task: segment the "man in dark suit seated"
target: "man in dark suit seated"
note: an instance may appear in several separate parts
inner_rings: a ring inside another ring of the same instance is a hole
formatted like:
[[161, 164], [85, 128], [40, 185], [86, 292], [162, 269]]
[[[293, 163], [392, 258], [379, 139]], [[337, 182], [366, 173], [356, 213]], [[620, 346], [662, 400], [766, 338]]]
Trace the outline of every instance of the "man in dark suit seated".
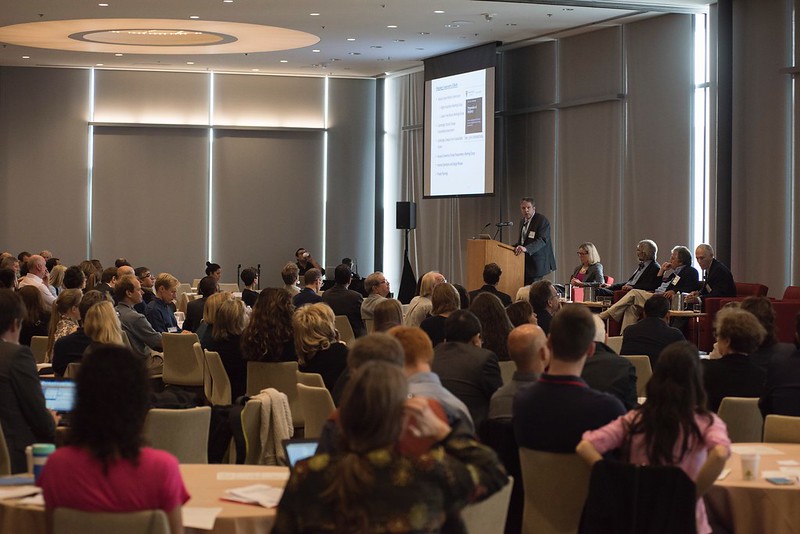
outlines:
[[701, 288], [692, 292], [686, 299], [687, 303], [710, 297], [736, 297], [736, 287], [731, 271], [714, 257], [714, 250], [709, 244], [701, 244], [696, 247], [695, 256], [698, 263], [705, 276]]
[[322, 298], [319, 294], [323, 282], [322, 278], [322, 274], [319, 269], [313, 268], [307, 270], [303, 276], [304, 280], [304, 286], [299, 293], [292, 298], [293, 303], [295, 307], [300, 307], [307, 304], [322, 302]]
[[637, 318], [637, 306], [641, 308], [647, 300], [655, 294], [662, 294], [670, 300], [677, 293], [688, 293], [695, 290], [698, 286], [699, 280], [699, 275], [697, 271], [692, 265], [692, 257], [691, 252], [686, 246], [677, 246], [672, 249], [670, 261], [663, 263], [658, 274], [661, 279], [661, 283], [654, 292], [650, 292], [636, 289], [630, 291], [612, 306], [600, 314], [601, 319], [613, 318], [618, 321], [622, 320], [622, 332], [628, 326], [636, 322]]
[[483, 292], [487, 292], [495, 295], [500, 299], [504, 307], [508, 307], [512, 302], [511, 297], [507, 294], [499, 291], [496, 287], [499, 282], [502, 272], [500, 266], [495, 263], [492, 263], [485, 265], [483, 275], [484, 285], [480, 288], [469, 293], [470, 301], [471, 303], [477, 295]]
[[440, 377], [442, 385], [468, 406], [475, 428], [479, 428], [488, 415], [490, 399], [494, 393], [503, 383], [496, 354], [486, 349], [481, 348], [481, 323], [474, 314], [465, 310], [457, 310], [449, 315], [445, 322], [445, 341], [435, 347], [432, 371]]
[[636, 369], [630, 361], [620, 356], [606, 344], [607, 338], [604, 322], [594, 313], [592, 317], [595, 323], [595, 351], [593, 356], [587, 359], [581, 376], [592, 389], [611, 394], [621, 401], [628, 411], [638, 406]]
[[47, 410], [33, 355], [29, 347], [19, 344], [19, 337], [25, 312], [25, 307], [20, 297], [12, 289], [0, 289], [0, 422], [10, 458], [12, 473], [24, 473], [27, 469], [25, 448], [36, 442], [54, 443], [57, 416]]
[[657, 260], [657, 254], [658, 248], [656, 243], [648, 239], [640, 241], [637, 245], [636, 254], [639, 261], [637, 268], [629, 278], [624, 282], [617, 283], [612, 285], [601, 284], [598, 294], [612, 296], [614, 291], [621, 290], [628, 291], [632, 289], [638, 289], [646, 291], [655, 291], [661, 282], [660, 278], [658, 274], [660, 266]]
[[626, 328], [623, 332], [623, 341], [619, 354], [626, 355], [648, 355], [654, 369], [659, 354], [666, 346], [676, 341], [684, 341], [684, 336], [679, 329], [669, 326], [668, 314], [670, 309], [670, 302], [663, 295], [655, 295], [644, 303], [644, 319]]
[[537, 317], [537, 324], [541, 327], [545, 334], [549, 334], [549, 326], [554, 314], [561, 308], [561, 303], [557, 292], [552, 283], [548, 280], [539, 280], [531, 285], [529, 293], [529, 301]]
[[352, 279], [352, 274], [350, 268], [344, 264], [340, 264], [335, 269], [335, 285], [323, 293], [322, 297], [322, 301], [331, 307], [335, 315], [340, 316], [346, 316], [356, 337], [360, 337], [366, 334], [366, 328], [361, 316], [361, 307], [363, 300], [363, 296], [358, 292], [348, 289]]

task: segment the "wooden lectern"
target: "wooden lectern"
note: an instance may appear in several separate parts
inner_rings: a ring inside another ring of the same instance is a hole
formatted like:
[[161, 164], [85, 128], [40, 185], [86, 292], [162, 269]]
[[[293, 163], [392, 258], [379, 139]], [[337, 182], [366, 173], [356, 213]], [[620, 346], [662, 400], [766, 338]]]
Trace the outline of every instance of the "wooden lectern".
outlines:
[[467, 291], [477, 290], [484, 285], [483, 278], [483, 269], [486, 264], [495, 263], [499, 265], [503, 273], [496, 289], [509, 295], [514, 298], [519, 288], [524, 285], [524, 255], [515, 256], [514, 247], [495, 240], [485, 239], [468, 239], [467, 244]]

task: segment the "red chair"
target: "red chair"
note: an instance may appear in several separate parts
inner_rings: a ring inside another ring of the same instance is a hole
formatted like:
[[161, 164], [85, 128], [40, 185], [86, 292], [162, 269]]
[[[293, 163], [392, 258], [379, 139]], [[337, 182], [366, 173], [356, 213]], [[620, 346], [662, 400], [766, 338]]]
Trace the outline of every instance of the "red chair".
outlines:
[[773, 307], [776, 313], [775, 326], [778, 339], [780, 342], [791, 343], [795, 343], [795, 336], [796, 326], [795, 319], [800, 311], [800, 300], [784, 300], [780, 301], [773, 301]]
[[703, 306], [703, 310], [707, 315], [698, 319], [698, 321], [689, 321], [687, 328], [687, 339], [695, 339], [693, 328], [700, 328], [697, 337], [699, 350], [710, 352], [713, 347], [714, 339], [713, 332], [715, 316], [718, 311], [726, 304], [733, 301], [740, 301], [749, 296], [766, 296], [768, 292], [768, 287], [762, 284], [753, 283], [735, 282], [737, 293], [736, 297], [716, 298], [708, 298], [704, 300]]
[[783, 295], [782, 300], [800, 300], [800, 286], [787, 286], [787, 287]]
[[606, 275], [604, 275], [605, 283], [609, 285], [613, 285], [615, 280], [613, 277]]

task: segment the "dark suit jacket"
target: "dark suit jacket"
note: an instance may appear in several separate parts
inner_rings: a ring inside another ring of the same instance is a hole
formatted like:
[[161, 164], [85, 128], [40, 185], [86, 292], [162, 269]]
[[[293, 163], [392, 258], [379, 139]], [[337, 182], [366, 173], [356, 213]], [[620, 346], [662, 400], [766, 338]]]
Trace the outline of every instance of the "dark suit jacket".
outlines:
[[201, 298], [192, 301], [187, 304], [187, 309], [183, 329], [192, 332], [196, 332], [203, 318], [204, 306], [207, 298]]
[[595, 354], [587, 359], [581, 376], [592, 389], [613, 395], [621, 401], [628, 411], [638, 406], [637, 385], [637, 379], [635, 367], [626, 359], [618, 355], [609, 347], [603, 343], [595, 342]]
[[322, 297], [322, 301], [330, 306], [336, 315], [347, 317], [350, 324], [356, 337], [360, 337], [366, 334], [366, 328], [361, 316], [361, 305], [363, 301], [363, 296], [359, 293], [355, 291], [349, 290], [346, 286], [337, 284], [323, 293]]
[[319, 302], [322, 302], [322, 297], [312, 290], [306, 287], [303, 287], [300, 292], [293, 297], [292, 300], [295, 307], [300, 307], [307, 304], [311, 304]]
[[646, 317], [640, 321], [627, 327], [623, 333], [623, 341], [619, 354], [626, 355], [649, 355], [651, 366], [655, 367], [658, 356], [665, 347], [673, 342], [685, 340], [683, 333], [679, 329], [669, 326], [663, 319], [652, 317]]
[[36, 442], [54, 443], [55, 434], [55, 422], [46, 407], [33, 355], [28, 347], [0, 341], [0, 420], [11, 460], [12, 473], [26, 472], [25, 447]]
[[439, 375], [442, 385], [467, 405], [476, 429], [487, 418], [490, 400], [493, 393], [503, 384], [497, 357], [493, 352], [467, 343], [457, 342], [445, 342], [438, 345], [434, 350], [434, 358], [431, 371]]
[[511, 305], [512, 301], [511, 297], [508, 294], [501, 292], [494, 286], [486, 284], [479, 289], [469, 292], [470, 303], [481, 293], [485, 292], [490, 293], [498, 297], [501, 301], [504, 307]]
[[736, 286], [731, 272], [726, 266], [714, 258], [709, 268], [706, 272], [705, 280], [700, 291], [701, 297], [736, 297]]
[[679, 274], [679, 280], [676, 285], [672, 283], [676, 275], [676, 273], [671, 274], [668, 279], [670, 283], [665, 290], [686, 293], [696, 291], [699, 286], [699, 273], [692, 265], [685, 265]]
[[[587, 270], [584, 276], [583, 282], [587, 284], [600, 284], [605, 282], [602, 263], [598, 263], [588, 266]], [[576, 277], [582, 266], [578, 265], [572, 273], [572, 277]]]
[[[536, 212], [532, 218], [525, 236], [518, 235], [518, 239], [515, 245], [521, 245], [526, 249], [525, 260], [525, 285], [529, 284], [533, 281], [546, 275], [556, 269], [556, 265], [550, 232], [550, 222], [541, 214]], [[525, 222], [520, 221], [520, 232]]]
[[716, 412], [723, 398], [727, 396], [746, 397], [761, 397], [764, 391], [766, 374], [763, 370], [750, 360], [748, 356], [743, 354], [728, 354], [719, 359], [711, 360], [701, 360], [703, 367], [703, 375], [705, 387], [708, 397], [709, 409]]
[[[645, 269], [637, 281], [633, 286], [634, 289], [639, 289], [652, 292], [661, 284], [661, 279], [658, 274], [660, 267], [657, 261], [653, 260]], [[625, 282], [618, 283], [611, 286], [611, 290], [619, 290], [627, 283], [627, 279]], [[635, 274], [635, 270], [628, 279], [629, 280]]]
[[79, 327], [76, 331], [57, 340], [54, 345], [52, 363], [54, 374], [59, 377], [63, 376], [69, 363], [80, 363], [84, 353], [93, 341], [83, 332], [83, 327]]
[[545, 309], [534, 309], [535, 314], [536, 312], [538, 326], [543, 330], [545, 334], [549, 334], [549, 327], [553, 317], [550, 312]]

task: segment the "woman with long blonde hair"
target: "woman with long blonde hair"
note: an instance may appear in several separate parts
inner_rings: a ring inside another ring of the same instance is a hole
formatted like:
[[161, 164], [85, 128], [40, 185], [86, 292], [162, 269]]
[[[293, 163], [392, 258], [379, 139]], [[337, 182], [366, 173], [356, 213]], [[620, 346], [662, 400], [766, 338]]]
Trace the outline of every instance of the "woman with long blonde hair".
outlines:
[[92, 306], [86, 313], [83, 328], [86, 335], [91, 339], [93, 343], [123, 345], [120, 322], [112, 302], [108, 301], [103, 301]]

